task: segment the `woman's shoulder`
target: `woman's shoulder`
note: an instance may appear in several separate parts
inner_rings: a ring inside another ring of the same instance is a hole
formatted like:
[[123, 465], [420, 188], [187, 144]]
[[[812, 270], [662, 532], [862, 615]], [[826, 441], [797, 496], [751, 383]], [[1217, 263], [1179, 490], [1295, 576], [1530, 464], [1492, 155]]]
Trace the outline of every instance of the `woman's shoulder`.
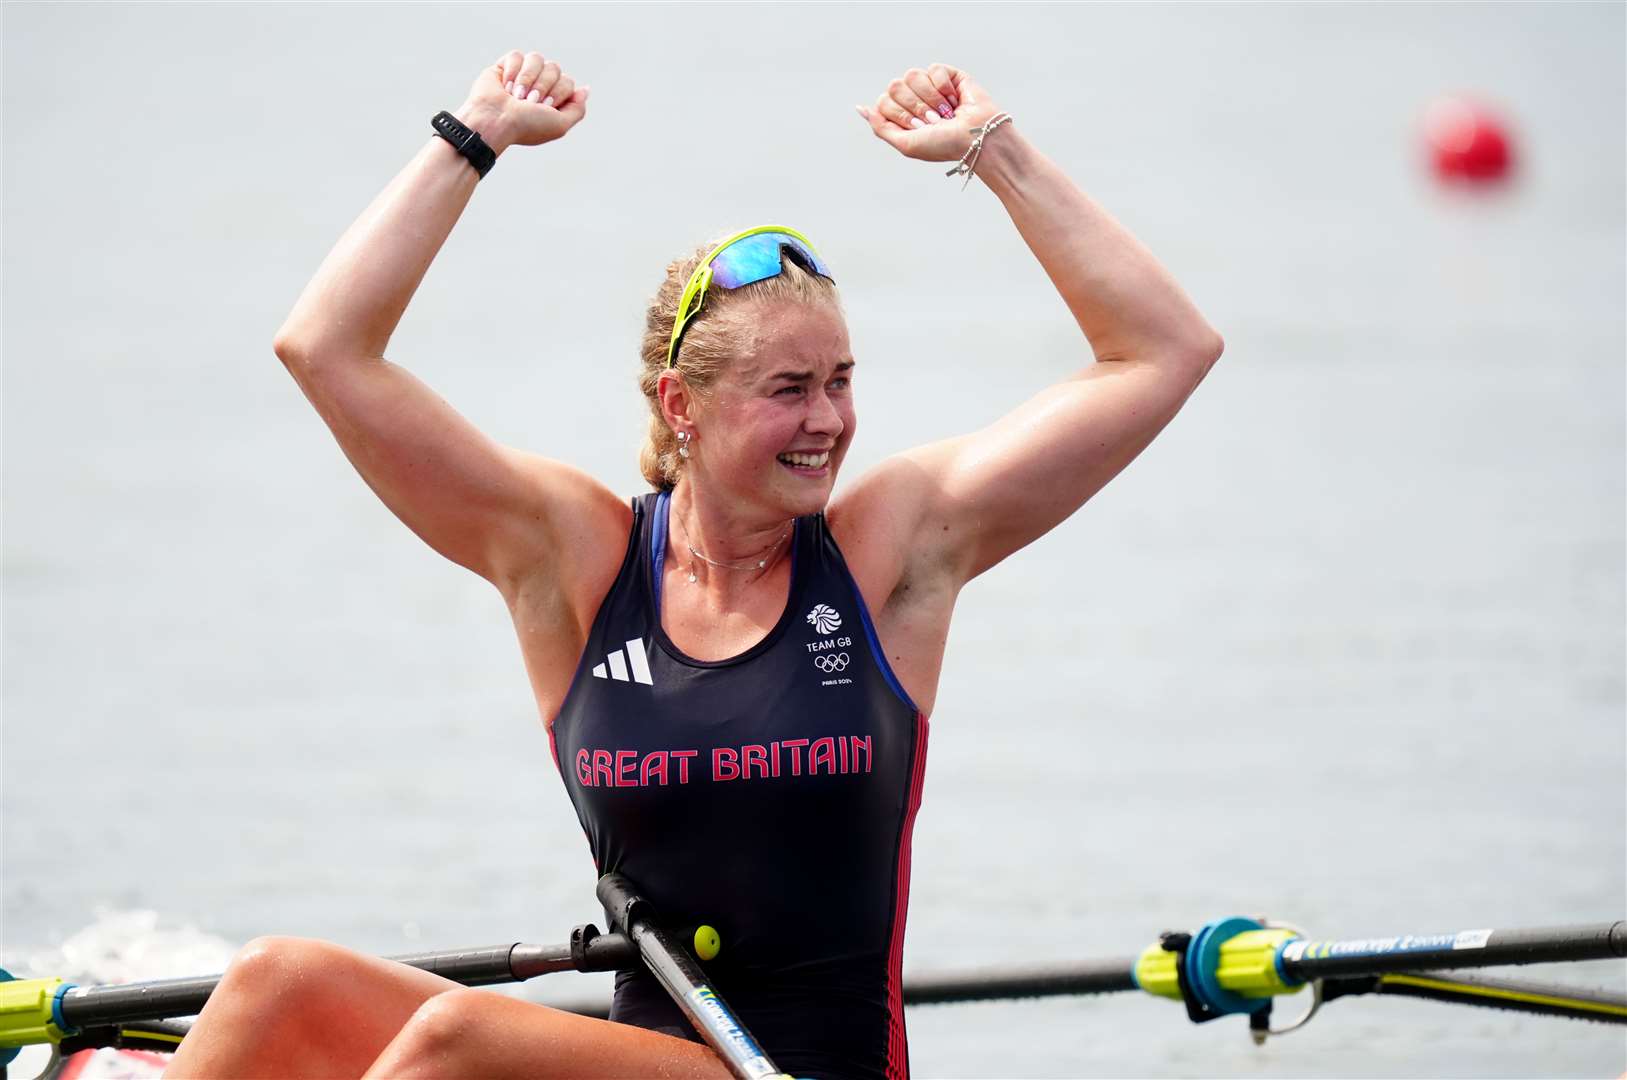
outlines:
[[538, 487], [542, 490], [537, 522], [546, 531], [529, 566], [514, 576], [525, 579], [530, 592], [543, 583], [553, 586], [545, 591], [567, 598], [573, 610], [590, 601], [595, 603], [618, 573], [635, 521], [634, 501], [620, 495], [583, 470], [551, 460], [537, 470]]
[[872, 468], [832, 498], [824, 513], [826, 527], [847, 565], [868, 606], [875, 610], [889, 598], [906, 571], [910, 538], [920, 515], [918, 485], [910, 484], [908, 461], [895, 457]]
[[860, 548], [901, 550], [918, 526], [926, 507], [921, 472], [904, 454], [886, 459], [872, 467], [834, 496], [824, 512], [832, 536], [848, 558]]

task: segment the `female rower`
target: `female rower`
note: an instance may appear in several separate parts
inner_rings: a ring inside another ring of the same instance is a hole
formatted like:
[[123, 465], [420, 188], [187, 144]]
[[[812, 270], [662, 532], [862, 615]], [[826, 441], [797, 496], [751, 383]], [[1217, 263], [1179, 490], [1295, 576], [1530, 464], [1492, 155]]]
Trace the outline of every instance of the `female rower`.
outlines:
[[[510, 608], [539, 710], [599, 870], [625, 872], [671, 921], [716, 924], [726, 947], [708, 973], [778, 1065], [799, 1076], [902, 1077], [909, 1071], [899, 984], [912, 824], [919, 801], [930, 715], [955, 598], [966, 583], [1057, 525], [1128, 464], [1173, 417], [1222, 352], [1221, 340], [1158, 261], [1033, 146], [968, 73], [937, 63], [897, 77], [862, 115], [876, 136], [910, 159], [966, 163], [998, 197], [1081, 327], [1095, 357], [984, 430], [899, 453], [831, 497], [855, 430], [854, 360], [836, 290], [840, 265], [795, 230], [774, 226], [725, 237], [671, 264], [646, 319], [640, 383], [653, 414], [641, 464], [654, 492], [628, 502], [568, 464], [495, 444], [384, 354], [405, 307], [491, 162], [457, 125], [446, 123], [340, 240], [277, 335], [275, 350], [371, 488], [427, 544], [495, 584]], [[647, 975], [620, 975], [611, 1022], [570, 1015], [323, 943], [263, 938], [241, 951], [171, 1065], [170, 1076], [726, 1076]], [[589, 91], [541, 54], [513, 51], [482, 72], [456, 118], [496, 154], [561, 138], [584, 118]]]

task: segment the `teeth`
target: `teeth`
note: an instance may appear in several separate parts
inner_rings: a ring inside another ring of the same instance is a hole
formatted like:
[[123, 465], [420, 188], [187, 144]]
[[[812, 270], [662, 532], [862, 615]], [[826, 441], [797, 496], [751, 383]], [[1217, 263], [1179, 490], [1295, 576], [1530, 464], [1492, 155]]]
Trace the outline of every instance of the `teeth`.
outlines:
[[779, 460], [793, 465], [814, 468], [823, 467], [828, 460], [829, 452], [822, 452], [818, 454], [802, 454], [790, 453], [779, 455]]

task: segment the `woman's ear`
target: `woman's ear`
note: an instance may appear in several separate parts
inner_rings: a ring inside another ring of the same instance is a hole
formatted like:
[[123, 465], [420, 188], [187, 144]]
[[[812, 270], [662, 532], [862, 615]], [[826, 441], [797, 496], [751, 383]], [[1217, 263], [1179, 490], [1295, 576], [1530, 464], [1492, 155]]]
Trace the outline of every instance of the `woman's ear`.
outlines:
[[692, 426], [693, 418], [691, 412], [694, 400], [679, 372], [669, 369], [660, 374], [656, 390], [662, 414], [671, 429], [675, 431]]

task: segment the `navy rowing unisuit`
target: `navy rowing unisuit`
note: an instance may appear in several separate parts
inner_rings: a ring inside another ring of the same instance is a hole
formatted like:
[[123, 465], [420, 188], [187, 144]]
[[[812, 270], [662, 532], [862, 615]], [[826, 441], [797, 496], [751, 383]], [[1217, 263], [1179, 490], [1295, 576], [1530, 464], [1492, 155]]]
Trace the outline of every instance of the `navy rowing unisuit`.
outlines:
[[[662, 631], [660, 609], [669, 502], [665, 493], [636, 497], [629, 546], [618, 577], [600, 608], [565, 703], [551, 728], [554, 753], [600, 873], [619, 871], [636, 883], [670, 925], [712, 924], [720, 931], [723, 952], [705, 966], [718, 990], [781, 1068], [798, 1077], [907, 1078], [908, 1062], [901, 994], [901, 958], [908, 893], [911, 832], [921, 793], [929, 725], [892, 675], [861, 597], [821, 513], [795, 521], [788, 607], [759, 644], [729, 660], [705, 662], [686, 657]], [[618, 974], [612, 1019], [694, 1039], [689, 1025], [652, 977], [643, 971]]]

